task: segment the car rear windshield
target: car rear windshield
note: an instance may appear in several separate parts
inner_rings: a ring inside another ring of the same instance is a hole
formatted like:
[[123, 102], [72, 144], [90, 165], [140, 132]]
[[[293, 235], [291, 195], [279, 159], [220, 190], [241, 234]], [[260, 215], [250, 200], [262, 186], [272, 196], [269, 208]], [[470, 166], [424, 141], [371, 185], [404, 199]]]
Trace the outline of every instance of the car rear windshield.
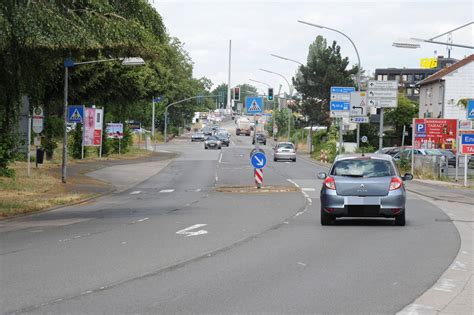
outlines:
[[279, 143], [278, 148], [290, 149], [293, 149], [293, 147], [294, 149], [293, 144], [289, 143], [282, 143], [284, 144], [280, 144]]
[[379, 177], [394, 176], [395, 172], [392, 165], [389, 161], [385, 160], [377, 159], [347, 159], [343, 160], [337, 161], [331, 171], [331, 175], [338, 176], [365, 177]]

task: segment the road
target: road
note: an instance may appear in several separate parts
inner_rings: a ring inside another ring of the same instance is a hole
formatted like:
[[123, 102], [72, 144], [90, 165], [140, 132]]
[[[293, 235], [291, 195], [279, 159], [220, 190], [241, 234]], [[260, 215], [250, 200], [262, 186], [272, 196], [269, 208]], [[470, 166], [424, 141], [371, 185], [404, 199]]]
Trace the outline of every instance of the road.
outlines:
[[[89, 204], [65, 208], [11, 221], [16, 228], [0, 229], [1, 313], [70, 314], [105, 314], [236, 313], [268, 313], [393, 314], [418, 297], [434, 283], [450, 264], [458, 251], [460, 244], [458, 232], [443, 211], [412, 194], [408, 194], [406, 227], [396, 227], [390, 219], [339, 219], [336, 225], [323, 227], [319, 223], [319, 190], [321, 182], [315, 178], [321, 167], [300, 158], [295, 162], [272, 162], [270, 149], [266, 148], [269, 163], [264, 172], [264, 184], [293, 188], [298, 185], [299, 191], [255, 193], [225, 193], [216, 191], [216, 187], [243, 185], [253, 186], [253, 170], [249, 165], [250, 137], [233, 135], [230, 147], [219, 150], [203, 150], [203, 144], [180, 140], [161, 146], [157, 150], [178, 152], [179, 156], [157, 174], [130, 189], [100, 198]], [[225, 125], [232, 130], [232, 121]]]

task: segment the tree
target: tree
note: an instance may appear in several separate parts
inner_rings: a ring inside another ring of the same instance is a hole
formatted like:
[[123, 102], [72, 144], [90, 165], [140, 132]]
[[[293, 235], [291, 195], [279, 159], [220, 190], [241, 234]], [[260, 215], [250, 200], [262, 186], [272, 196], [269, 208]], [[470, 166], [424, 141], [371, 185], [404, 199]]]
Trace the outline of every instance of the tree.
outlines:
[[412, 123], [413, 118], [418, 118], [419, 106], [418, 102], [412, 101], [402, 94], [398, 94], [398, 104], [396, 108], [384, 110], [384, 124], [389, 125], [394, 127], [394, 135], [400, 145], [401, 143], [402, 136], [403, 130], [403, 126], [409, 127]]
[[347, 57], [342, 57], [340, 51], [340, 47], [334, 40], [331, 46], [328, 46], [326, 40], [321, 36], [317, 36], [314, 42], [310, 45], [307, 60], [307, 64], [299, 67], [297, 75], [293, 79], [293, 84], [302, 97], [302, 100], [300, 109], [304, 115], [308, 116], [310, 122], [315, 124], [330, 126], [329, 112], [330, 90], [330, 86], [356, 86], [353, 78], [357, 72], [357, 66], [353, 66], [351, 70], [347, 69], [349, 65], [349, 61]]

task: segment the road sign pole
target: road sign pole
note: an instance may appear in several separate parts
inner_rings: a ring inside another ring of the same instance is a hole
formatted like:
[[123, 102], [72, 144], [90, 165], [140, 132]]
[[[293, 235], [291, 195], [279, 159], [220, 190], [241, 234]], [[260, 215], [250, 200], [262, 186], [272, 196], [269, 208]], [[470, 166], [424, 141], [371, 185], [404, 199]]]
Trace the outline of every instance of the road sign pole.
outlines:
[[65, 75], [64, 82], [64, 119], [63, 142], [62, 171], [62, 175], [61, 179], [62, 183], [66, 183], [67, 175], [67, 134], [68, 108], [67, 110], [68, 104], [68, 67], [64, 66], [65, 70], [64, 77]]
[[[31, 164], [30, 160], [31, 160], [30, 146], [31, 140], [31, 118], [29, 114], [28, 116], [28, 120], [27, 137], [27, 161], [28, 159], [27, 168], [27, 173], [28, 177], [30, 176], [30, 172]], [[37, 162], [37, 159], [36, 160]]]
[[339, 122], [339, 154], [342, 154], [343, 138], [342, 131], [343, 133], [343, 119], [344, 118], [340, 117]]
[[462, 147], [459, 134], [459, 124], [458, 127], [456, 130], [456, 156], [455, 175], [455, 179], [456, 183], [458, 181], [459, 165], [459, 151], [460, 151]]
[[380, 109], [380, 119], [379, 136], [379, 150], [381, 150], [383, 146], [383, 127], [384, 113], [384, 109], [382, 106]]
[[360, 125], [358, 122], [357, 127], [357, 136], [356, 134], [357, 142], [357, 148], [359, 148], [360, 142]]
[[464, 155], [464, 186], [466, 187], [468, 186], [467, 181], [467, 175], [468, 171], [467, 173], [468, 167], [468, 155], [466, 155], [468, 154]]
[[402, 147], [404, 147], [405, 139], [406, 125], [403, 126], [402, 142]]
[[151, 134], [154, 139], [155, 133], [155, 98], [153, 95], [152, 102], [152, 117]]
[[412, 121], [412, 137], [411, 154], [411, 174], [414, 174], [414, 156], [415, 138], [415, 133], [416, 127], [415, 122], [415, 118], [413, 118]]

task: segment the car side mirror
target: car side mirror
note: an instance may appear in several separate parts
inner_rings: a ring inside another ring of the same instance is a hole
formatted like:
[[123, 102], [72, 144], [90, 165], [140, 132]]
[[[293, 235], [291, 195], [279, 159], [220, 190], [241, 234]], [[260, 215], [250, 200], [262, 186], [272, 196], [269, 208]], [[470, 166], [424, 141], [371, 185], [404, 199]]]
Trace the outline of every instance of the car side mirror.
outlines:
[[405, 174], [402, 178], [403, 181], [408, 181], [413, 179], [413, 175], [410, 173], [405, 173]]
[[324, 180], [325, 178], [326, 180], [327, 174], [323, 172], [322, 172], [318, 173], [318, 177], [317, 175], [318, 179]]

